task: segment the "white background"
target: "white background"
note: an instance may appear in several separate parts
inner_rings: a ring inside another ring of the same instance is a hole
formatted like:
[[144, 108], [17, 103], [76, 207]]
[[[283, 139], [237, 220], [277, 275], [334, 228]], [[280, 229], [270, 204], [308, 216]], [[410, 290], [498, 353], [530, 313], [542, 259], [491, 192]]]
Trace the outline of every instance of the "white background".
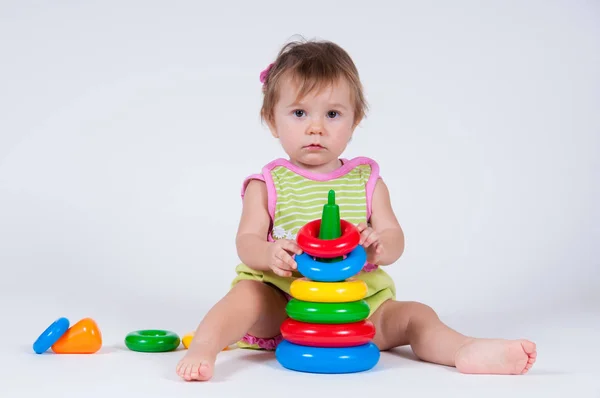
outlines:
[[[249, 2], [30, 2], [2, 1], [0, 7], [0, 293], [3, 346], [0, 379], [1, 396], [103, 396], [116, 391], [147, 397], [180, 394], [211, 396], [255, 396], [278, 392], [294, 397], [349, 390], [372, 395], [387, 387], [400, 394], [465, 395], [469, 386], [476, 396], [536, 394], [598, 396], [600, 305], [599, 193], [600, 169], [600, 6], [592, 1], [392, 2], [253, 1]], [[376, 372], [344, 377], [346, 385], [327, 376], [304, 375], [282, 370], [270, 354], [237, 350], [220, 355], [213, 383], [180, 382], [173, 369], [183, 352], [142, 355], [124, 349], [124, 334], [136, 329], [163, 328], [182, 334], [192, 331], [212, 304], [227, 292], [238, 261], [234, 241], [241, 205], [239, 194], [242, 180], [271, 160], [286, 155], [258, 119], [261, 97], [259, 75], [286, 41], [295, 35], [336, 41], [353, 56], [363, 80], [371, 109], [344, 156], [370, 156], [378, 161], [407, 240], [405, 256], [387, 269], [397, 282], [398, 299], [423, 301], [436, 309], [443, 320], [464, 333], [483, 337], [528, 338], [538, 343], [539, 360], [525, 377], [464, 376], [452, 369], [412, 361], [408, 349], [384, 354]], [[100, 324], [105, 344], [98, 354], [87, 356], [34, 355], [30, 344], [59, 315], [75, 321], [90, 316]]]

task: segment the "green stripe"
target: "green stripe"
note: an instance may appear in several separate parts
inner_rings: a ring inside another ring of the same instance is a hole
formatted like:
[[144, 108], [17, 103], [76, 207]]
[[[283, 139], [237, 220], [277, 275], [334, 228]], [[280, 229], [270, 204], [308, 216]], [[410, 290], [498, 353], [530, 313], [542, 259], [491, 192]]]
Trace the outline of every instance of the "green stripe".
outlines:
[[[277, 219], [277, 225], [285, 224], [293, 220], [297, 219], [305, 221], [316, 219], [321, 217], [322, 213], [322, 209], [318, 209], [316, 210], [300, 210], [295, 212], [287, 211], [283, 214], [279, 213], [276, 213]], [[366, 213], [366, 207], [361, 208], [355, 208], [351, 210], [346, 209], [342, 212], [340, 209], [340, 215], [342, 218], [351, 217], [357, 217]]]
[[[317, 205], [322, 206], [327, 202], [322, 200], [322, 196], [314, 199], [297, 198], [296, 195], [292, 197], [287, 197], [282, 200], [278, 200], [278, 206], [292, 207], [293, 206], [305, 206], [307, 207]], [[357, 205], [365, 203], [365, 199], [362, 195], [359, 197], [346, 198], [342, 201], [345, 206]], [[336, 200], [337, 204], [341, 201]]]
[[[277, 196], [278, 200], [283, 199], [287, 200], [290, 198], [302, 198], [299, 200], [305, 201], [308, 199], [316, 199], [320, 197], [324, 197], [326, 198], [330, 188], [324, 187], [319, 189], [314, 189], [310, 191], [300, 192], [285, 192], [281, 194], [277, 191]], [[365, 198], [366, 194], [365, 194], [364, 190], [361, 192], [356, 190], [352, 190], [348, 188], [346, 188], [339, 190], [335, 190], [336, 194], [336, 202], [338, 202], [338, 195], [341, 202], [347, 198]]]
[[336, 193], [336, 202], [340, 207], [340, 217], [354, 224], [366, 221], [367, 210], [366, 195], [366, 184], [371, 172], [370, 166], [362, 165], [355, 168], [345, 175], [329, 181], [314, 181], [293, 172], [284, 167], [277, 167], [272, 170], [272, 174], [277, 196], [277, 202], [275, 212], [274, 228], [280, 227], [287, 233], [296, 234], [299, 229], [307, 223], [315, 219], [319, 219], [322, 214], [323, 205], [326, 204], [329, 190], [333, 189]]

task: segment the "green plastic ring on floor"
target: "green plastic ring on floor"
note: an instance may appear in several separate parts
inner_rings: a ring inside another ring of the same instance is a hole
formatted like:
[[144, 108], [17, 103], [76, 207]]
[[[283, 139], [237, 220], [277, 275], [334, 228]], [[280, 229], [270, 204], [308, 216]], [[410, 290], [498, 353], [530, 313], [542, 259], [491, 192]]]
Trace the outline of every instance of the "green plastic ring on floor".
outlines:
[[329, 303], [331, 302], [313, 302], [303, 301], [293, 298], [288, 303], [286, 307], [286, 311], [289, 317], [300, 322], [332, 324], [336, 324], [358, 322], [367, 318], [371, 310], [365, 300], [361, 300], [349, 302]]
[[175, 333], [167, 330], [151, 329], [139, 330], [131, 332], [125, 337], [125, 344], [131, 351], [146, 352], [162, 352], [173, 351], [180, 345], [181, 341], [180, 337]]

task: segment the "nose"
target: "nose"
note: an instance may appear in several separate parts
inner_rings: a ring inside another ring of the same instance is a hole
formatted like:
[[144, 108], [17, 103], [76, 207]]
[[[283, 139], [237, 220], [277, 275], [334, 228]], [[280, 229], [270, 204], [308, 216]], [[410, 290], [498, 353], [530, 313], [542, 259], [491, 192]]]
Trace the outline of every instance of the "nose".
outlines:
[[312, 118], [308, 129], [307, 132], [308, 135], [322, 135], [325, 133], [322, 118]]

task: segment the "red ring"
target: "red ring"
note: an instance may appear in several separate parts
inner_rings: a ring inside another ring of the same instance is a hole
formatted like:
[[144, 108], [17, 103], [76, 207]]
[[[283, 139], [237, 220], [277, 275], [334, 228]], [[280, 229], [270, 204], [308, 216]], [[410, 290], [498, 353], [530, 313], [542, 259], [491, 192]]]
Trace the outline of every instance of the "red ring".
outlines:
[[345, 220], [340, 220], [342, 236], [336, 239], [328, 240], [323, 240], [318, 238], [321, 223], [321, 219], [316, 219], [306, 224], [298, 231], [297, 238], [297, 243], [303, 251], [312, 256], [322, 258], [335, 258], [350, 253], [359, 243], [360, 239], [360, 235], [356, 226]]
[[366, 344], [374, 338], [376, 330], [373, 323], [366, 319], [358, 322], [341, 324], [323, 324], [299, 322], [288, 317], [281, 325], [281, 332], [283, 339], [295, 344], [307, 346], [322, 347], [351, 347]]

